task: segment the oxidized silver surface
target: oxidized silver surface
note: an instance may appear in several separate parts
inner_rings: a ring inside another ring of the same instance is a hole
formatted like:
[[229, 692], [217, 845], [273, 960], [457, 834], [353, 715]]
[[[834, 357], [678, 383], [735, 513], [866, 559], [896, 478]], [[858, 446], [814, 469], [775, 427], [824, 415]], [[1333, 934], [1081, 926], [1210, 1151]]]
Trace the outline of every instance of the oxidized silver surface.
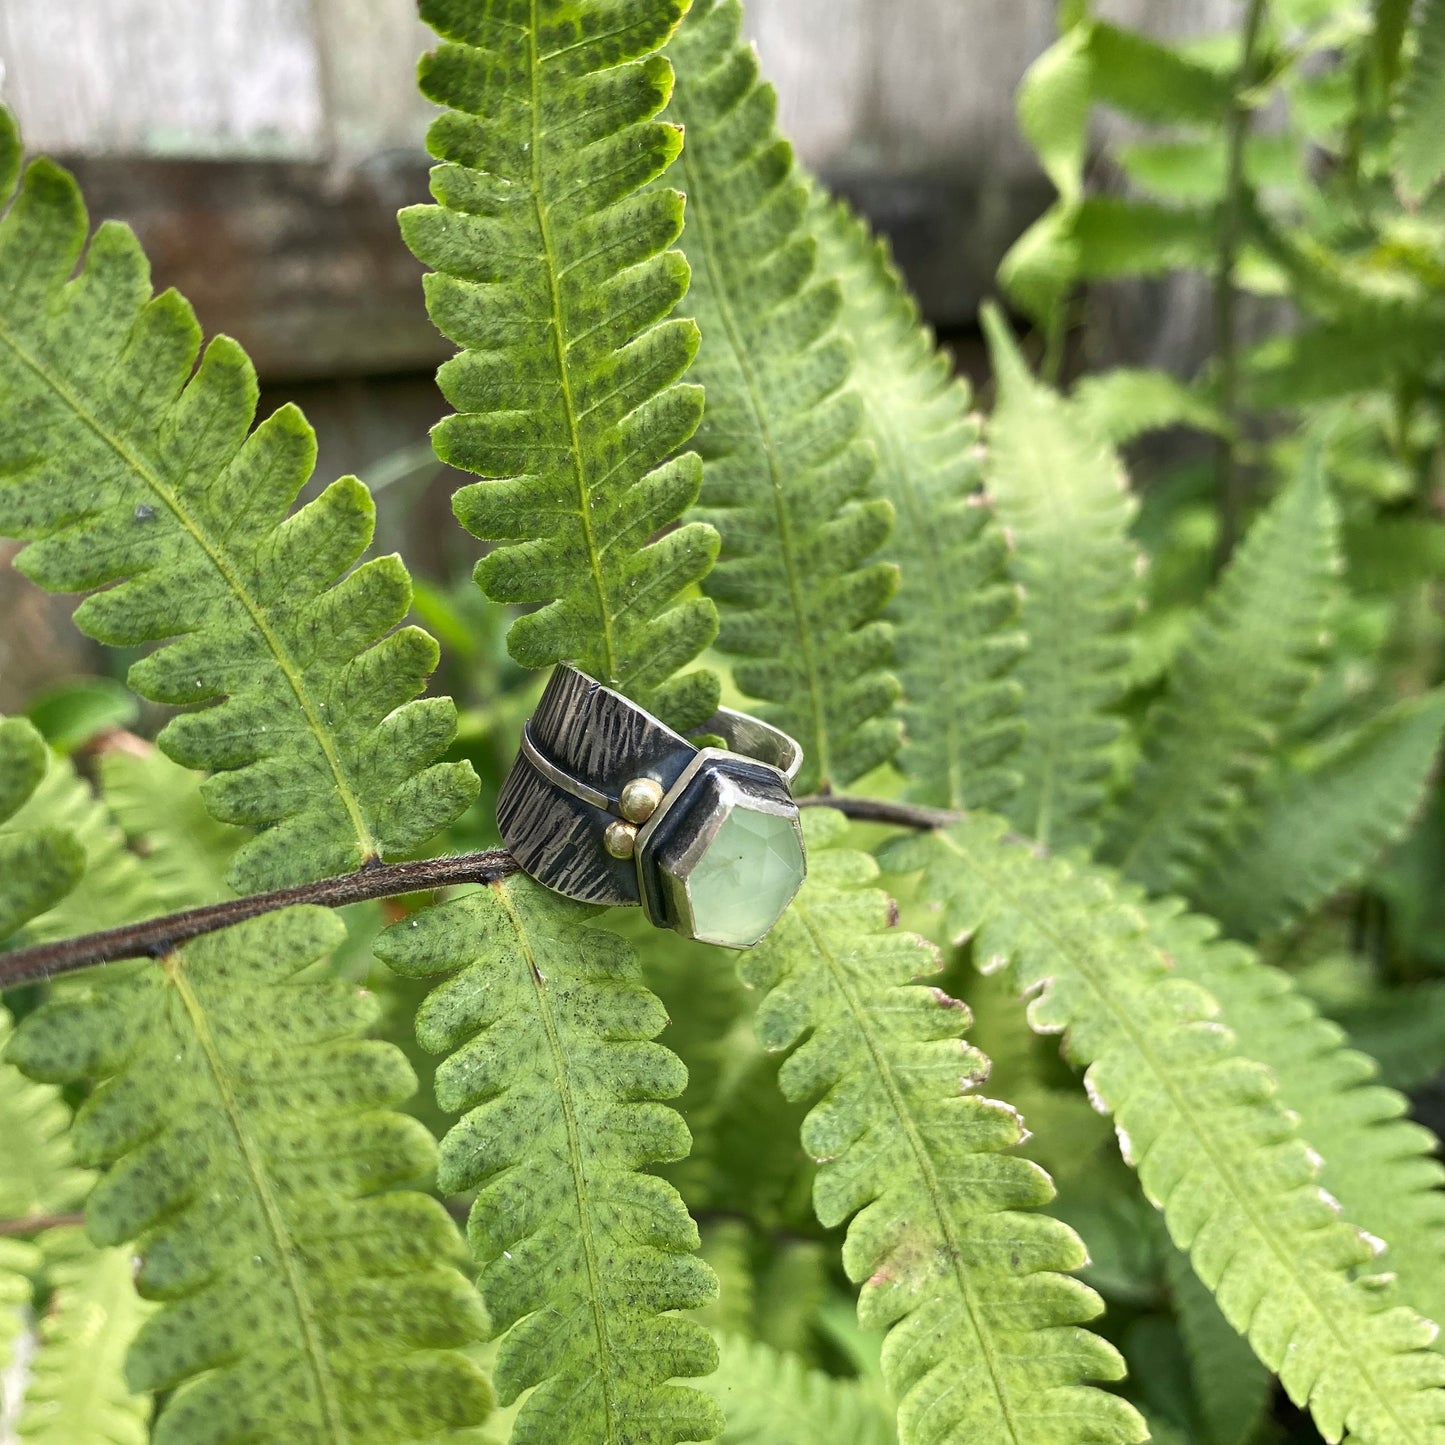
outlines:
[[[701, 748], [626, 698], [565, 664], [556, 668], [525, 731], [521, 750], [500, 792], [497, 813], [502, 839], [525, 871], [544, 885], [579, 901], [612, 906], [642, 905], [653, 922], [690, 934], [686, 905], [668, 874], [658, 869], [660, 856], [676, 871], [702, 853], [729, 800], [743, 798], [749, 811], [790, 818], [797, 829], [797, 809], [788, 788], [801, 763], [801, 749], [791, 737], [761, 720], [721, 708], [696, 731], [726, 741], [728, 748]], [[634, 857], [613, 857], [602, 844], [608, 826], [624, 818], [618, 799], [627, 782], [653, 778], [663, 790], [662, 802], [638, 830]]]

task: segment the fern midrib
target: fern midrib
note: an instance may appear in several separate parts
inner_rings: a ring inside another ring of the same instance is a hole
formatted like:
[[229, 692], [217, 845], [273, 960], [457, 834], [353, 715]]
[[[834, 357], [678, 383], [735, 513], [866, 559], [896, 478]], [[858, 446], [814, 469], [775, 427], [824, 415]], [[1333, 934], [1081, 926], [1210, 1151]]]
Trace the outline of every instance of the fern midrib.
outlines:
[[554, 354], [568, 427], [571, 458], [591, 579], [597, 600], [607, 672], [606, 683], [612, 683], [618, 679], [617, 652], [601, 564], [601, 554], [596, 541], [578, 417], [564, 335], [560, 267], [552, 233], [549, 208], [542, 192], [541, 151], [544, 134], [540, 124], [540, 91], [542, 58], [538, 50], [539, 0], [530, 0], [528, 38], [530, 74], [531, 182], [534, 211], [543, 250], [549, 297]]
[[162, 961], [163, 971], [180, 998], [206, 1062], [272, 1240], [301, 1335], [306, 1360], [315, 1381], [328, 1438], [337, 1445], [347, 1445], [350, 1439], [321, 1340], [317, 1317], [304, 1282], [291, 1233], [271, 1186], [263, 1155], [251, 1135], [235, 1095], [232, 1080], [213, 1037], [206, 1014], [187, 977], [182, 956], [173, 952]]
[[287, 682], [325, 758], [355, 834], [364, 862], [379, 858], [380, 851], [347, 778], [330, 733], [322, 723], [299, 668], [265, 616], [262, 608], [227, 562], [222, 551], [211, 540], [169, 487], [119, 438], [92, 416], [62, 379], [22, 347], [0, 319], [0, 342], [4, 343], [24, 366], [55, 392], [72, 412], [168, 509], [205, 556], [235, 598], [239, 600]]
[[[1177, 1087], [1170, 1073], [1149, 1048], [1147, 1037], [1139, 1032], [1127, 1011], [1115, 1005], [1107, 989], [1098, 982], [1086, 963], [1080, 961], [1083, 951], [1071, 949], [1069, 940], [1026, 907], [1027, 902], [1007, 887], [1007, 879], [993, 874], [978, 860], [960, 848], [946, 832], [935, 834], [976, 875], [986, 880], [993, 895], [1008, 902], [1015, 914], [1029, 918], [1033, 926], [1048, 939], [1059, 955], [1070, 959], [1095, 996], [1119, 1024], [1195, 1136], [1199, 1150], [1209, 1158], [1220, 1178], [1226, 1183], [1236, 1203], [1272, 1255], [1334, 1341], [1342, 1361], [1354, 1362], [1356, 1345], [1338, 1332], [1331, 1314], [1319, 1302], [1295, 1268], [1292, 1256], [1278, 1246], [1271, 1232], [1261, 1222], [1250, 1195], [1241, 1190], [1236, 1173], [1213, 1149], [1211, 1132], [1202, 1127], [1185, 1094]], [[1390, 1419], [1401, 1424], [1388, 1396], [1375, 1390], [1372, 1375], [1357, 1367], [1354, 1375], [1383, 1406]], [[1403, 1432], [1398, 1436], [1399, 1444], [1435, 1445], [1431, 1441]]]
[[614, 1352], [602, 1299], [601, 1269], [589, 1202], [588, 1182], [582, 1155], [581, 1134], [567, 1057], [544, 978], [524, 920], [509, 898], [505, 883], [492, 886], [512, 925], [517, 941], [526, 960], [538, 1002], [538, 1014], [547, 1037], [567, 1137], [568, 1159], [577, 1205], [579, 1231], [587, 1273], [589, 1300], [599, 1354], [598, 1378], [603, 1398], [607, 1435], [601, 1445], [626, 1445], [617, 1432], [619, 1413], [614, 1393]]
[[[688, 208], [687, 222], [699, 239], [703, 261], [727, 339], [745, 384], [747, 403], [763, 447], [778, 530], [779, 548], [787, 581], [790, 609], [808, 686], [808, 699], [813, 721], [813, 736], [820, 790], [827, 791], [831, 770], [827, 731], [818, 666], [799, 581], [791, 525], [778, 466], [776, 448], [761, 397], [760, 388], [732, 308], [711, 222], [709, 205], [696, 197], [705, 194], [708, 186], [699, 187], [685, 144], [677, 162], [684, 179], [684, 191], [693, 202]], [[682, 84], [677, 85], [670, 104], [687, 130]]]
[[839, 993], [847, 1007], [907, 1142], [928, 1195], [968, 1317], [989, 1375], [1010, 1440], [1016, 1445], [1029, 1445], [1022, 1433], [1001, 1374], [997, 1355], [982, 1321], [982, 1311], [963, 1263], [964, 1249], [946, 1206], [945, 1191], [889, 1063], [875, 1039], [870, 1016], [853, 989], [845, 971], [831, 949], [823, 932], [814, 927], [808, 908], [802, 904], [796, 910], [819, 956], [824, 960]]

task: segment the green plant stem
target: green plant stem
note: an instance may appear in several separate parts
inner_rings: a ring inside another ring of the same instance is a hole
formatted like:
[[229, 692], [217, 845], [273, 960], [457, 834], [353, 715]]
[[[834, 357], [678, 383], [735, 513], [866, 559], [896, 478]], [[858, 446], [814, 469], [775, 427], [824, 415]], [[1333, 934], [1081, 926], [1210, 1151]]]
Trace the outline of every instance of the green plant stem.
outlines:
[[[0, 989], [59, 976], [104, 963], [139, 958], [163, 958], [186, 942], [272, 911], [307, 903], [330, 907], [471, 883], [490, 883], [521, 870], [506, 850], [491, 851], [364, 868], [353, 873], [287, 889], [256, 894], [66, 940], [17, 949], [0, 956]], [[887, 800], [821, 794], [798, 800], [801, 807], [820, 806], [832, 808], [851, 818], [923, 830], [941, 828], [961, 820], [963, 814]]]
[[1239, 536], [1245, 500], [1245, 478], [1239, 459], [1240, 405], [1236, 277], [1246, 191], [1245, 152], [1253, 106], [1246, 93], [1254, 81], [1259, 36], [1266, 9], [1266, 0], [1251, 0], [1244, 21], [1241, 53], [1227, 125], [1227, 161], [1226, 186], [1222, 205], [1219, 252], [1214, 299], [1216, 339], [1220, 383], [1219, 408], [1225, 422], [1216, 440], [1221, 512], [1216, 564], [1220, 570], [1231, 556]]

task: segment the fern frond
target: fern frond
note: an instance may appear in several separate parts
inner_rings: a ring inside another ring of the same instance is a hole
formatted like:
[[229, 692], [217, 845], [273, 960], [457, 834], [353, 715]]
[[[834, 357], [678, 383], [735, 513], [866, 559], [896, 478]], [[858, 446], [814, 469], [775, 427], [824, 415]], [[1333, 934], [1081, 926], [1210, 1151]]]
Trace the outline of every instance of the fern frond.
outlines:
[[[435, 643], [416, 628], [395, 629], [410, 607], [410, 582], [399, 558], [379, 558], [351, 570], [371, 539], [374, 509], [365, 487], [348, 477], [287, 518], [314, 465], [315, 436], [295, 407], [282, 407], [253, 431], [257, 381], [247, 356], [227, 337], [213, 340], [193, 376], [201, 336], [189, 307], [174, 291], [152, 298], [148, 265], [131, 231], [107, 221], [86, 245], [88, 219], [74, 180], [46, 160], [30, 165], [0, 229], [0, 532], [35, 541], [17, 557], [17, 567], [48, 590], [95, 591], [74, 614], [86, 634], [116, 646], [173, 640], [131, 667], [130, 685], [154, 702], [213, 706], [172, 717], [159, 741], [177, 762], [213, 771], [205, 796], [216, 817], [266, 829], [238, 854], [232, 881], [247, 891], [350, 870], [384, 853], [412, 849], [460, 813], [479, 786], [469, 764], [433, 763], [454, 736], [455, 708], [446, 699], [413, 700], [436, 661]], [[10, 197], [21, 155], [13, 120], [0, 111], [0, 206]]]
[[706, 387], [706, 409], [697, 440], [705, 465], [699, 516], [714, 524], [723, 537], [721, 559], [704, 584], [721, 610], [720, 648], [734, 659], [738, 686], [764, 703], [761, 713], [800, 740], [805, 752], [801, 789], [848, 783], [892, 755], [900, 740], [897, 720], [889, 716], [899, 685], [887, 671], [891, 629], [877, 616], [898, 585], [896, 569], [873, 558], [888, 535], [892, 510], [884, 498], [866, 496], [874, 459], [860, 435], [862, 404], [848, 389], [852, 357], [838, 324], [841, 301], [837, 285], [820, 276], [806, 218], [809, 188], [776, 130], [774, 91], [759, 80], [756, 52], [740, 36], [741, 9], [736, 0], [696, 0], [668, 51], [678, 75], [668, 115], [687, 129], [677, 177], [689, 200], [682, 245], [692, 264], [692, 284], [682, 308], [700, 325], [703, 339], [694, 374]]
[[103, 803], [131, 846], [144, 856], [144, 875], [157, 902], [157, 913], [186, 908], [218, 900], [228, 894], [224, 882], [235, 853], [247, 838], [245, 831], [215, 820], [205, 808], [201, 786], [193, 773], [172, 762], [157, 750], [110, 748], [97, 761]]
[[1205, 1445], [1250, 1445], [1258, 1439], [1262, 1422], [1271, 1404], [1274, 1391], [1274, 1377], [1253, 1353], [1247, 1340], [1237, 1333], [1224, 1316], [1212, 1294], [1195, 1273], [1185, 1253], [1167, 1246], [1165, 1274], [1194, 1388], [1193, 1392], [1204, 1427]]
[[1220, 125], [1233, 99], [1232, 77], [1228, 71], [1209, 66], [1173, 47], [1133, 30], [1101, 22], [1089, 24], [1088, 50], [1094, 98], [1136, 119], [1159, 124], [1197, 124], [1209, 126]]
[[1009, 569], [1023, 592], [1021, 616], [1029, 647], [1016, 670], [1027, 733], [1010, 763], [1024, 781], [1004, 810], [1024, 832], [1058, 848], [1089, 842], [1123, 724], [1112, 713], [1128, 684], [1129, 644], [1126, 629], [1138, 604], [1138, 555], [1127, 534], [1134, 507], [1119, 460], [1063, 399], [1031, 376], [1002, 318], [990, 309], [984, 317], [999, 395], [988, 433], [987, 485], [999, 519], [1014, 545]]
[[459, 898], [395, 926], [379, 939], [378, 956], [406, 976], [452, 975], [434, 989], [417, 1015], [418, 1038], [427, 1050], [447, 1056], [436, 1070], [438, 1103], [462, 1117], [443, 1140], [438, 1183], [448, 1193], [477, 1190], [468, 1230], [484, 1299], [501, 1339], [495, 1380], [504, 1405], [534, 1386], [514, 1425], [513, 1445], [550, 1445], [571, 1440], [607, 1445], [661, 1445], [712, 1438], [723, 1422], [706, 1396], [669, 1380], [706, 1374], [716, 1366], [714, 1343], [701, 1326], [670, 1312], [702, 1306], [717, 1293], [712, 1272], [696, 1256], [698, 1232], [672, 1187], [643, 1168], [687, 1153], [688, 1132], [679, 1114], [661, 1102], [682, 1092], [686, 1074], [676, 1057], [652, 1041], [667, 1021], [660, 1003], [644, 988], [634, 953], [618, 935], [587, 925], [594, 913], [522, 877]]
[[322, 909], [292, 909], [196, 941], [154, 965], [136, 965], [71, 987], [26, 1018], [7, 1055], [34, 1078], [100, 1083], [77, 1113], [71, 1137], [81, 1162], [111, 1165], [87, 1202], [88, 1233], [101, 1246], [136, 1241], [139, 1290], [163, 1305], [145, 1324], [128, 1357], [127, 1380], [137, 1390], [173, 1391], [154, 1430], [157, 1445], [258, 1445], [263, 1442], [435, 1441], [481, 1421], [489, 1405], [485, 1381], [457, 1349], [478, 1339], [485, 1325], [474, 1291], [452, 1266], [459, 1242], [440, 1203], [393, 1187], [429, 1172], [435, 1151], [422, 1125], [391, 1111], [416, 1085], [397, 1049], [359, 1037], [378, 1010], [374, 1000], [341, 981], [297, 977], [340, 940], [342, 923]]
[[1413, 27], [1416, 49], [1400, 88], [1398, 113], [1393, 137], [1396, 180], [1404, 196], [1417, 203], [1445, 176], [1445, 0], [1422, 0], [1419, 16]]
[[[7, 1306], [31, 1304], [33, 1276], [53, 1292], [49, 1313], [39, 1327], [38, 1352], [27, 1369], [18, 1428], [21, 1439], [49, 1445], [144, 1445], [150, 1400], [129, 1391], [122, 1378], [122, 1357], [137, 1329], [144, 1309], [134, 1292], [128, 1251], [94, 1249], [72, 1229], [49, 1229], [34, 1246], [0, 1238], [0, 1370], [13, 1316]], [[73, 1211], [84, 1201], [95, 1177], [76, 1165], [69, 1138], [70, 1113], [56, 1088], [26, 1079], [13, 1065], [0, 1061], [0, 1219], [12, 1222]], [[0, 1056], [12, 1035], [9, 1015], [0, 1007]]]
[[1171, 967], [1167, 942], [1153, 935], [1148, 918], [1101, 873], [1006, 840], [1003, 822], [980, 815], [929, 839], [906, 839], [887, 855], [893, 866], [925, 868], [924, 893], [944, 905], [944, 925], [952, 936], [972, 935], [976, 957], [1008, 972], [1018, 992], [1035, 995], [1029, 1020], [1039, 1032], [1065, 1032], [1069, 1056], [1088, 1068], [1086, 1079], [1095, 1106], [1112, 1114], [1124, 1154], [1223, 1311], [1299, 1404], [1307, 1402], [1325, 1439], [1337, 1442], [1348, 1428], [1365, 1445], [1434, 1445], [1445, 1428], [1445, 1359], [1428, 1348], [1437, 1328], [1400, 1304], [1388, 1277], [1365, 1273], [1376, 1253], [1366, 1231], [1340, 1218], [1337, 1205], [1321, 1187], [1319, 1160], [1300, 1136], [1297, 1121], [1280, 1100], [1272, 1073], [1239, 1048], [1213, 996]]
[[486, 479], [457, 493], [455, 510], [469, 531], [498, 545], [477, 565], [476, 580], [495, 602], [546, 604], [513, 623], [507, 643], [517, 661], [535, 668], [566, 660], [637, 699], [682, 729], [704, 720], [717, 705], [718, 681], [704, 671], [673, 679], [716, 635], [715, 608], [703, 598], [678, 598], [711, 567], [718, 544], [712, 529], [697, 522], [668, 531], [697, 496], [701, 469], [696, 454], [676, 455], [694, 433], [703, 407], [700, 389], [678, 384], [698, 346], [696, 327], [684, 319], [663, 320], [688, 289], [688, 265], [670, 246], [682, 229], [682, 197], [648, 184], [668, 168], [681, 146], [681, 132], [656, 120], [672, 89], [671, 68], [658, 52], [686, 8], [684, 0], [615, 0], [584, 8], [562, 1], [423, 0], [422, 15], [445, 42], [421, 64], [422, 92], [449, 109], [431, 127], [432, 190], [439, 203], [402, 212], [403, 234], [414, 253], [434, 270], [425, 284], [432, 321], [463, 350], [438, 373], [443, 394], [457, 411], [433, 432], [439, 457]]
[[719, 1338], [720, 1367], [705, 1386], [727, 1415], [727, 1425], [717, 1445], [895, 1445], [897, 1438], [893, 1416], [884, 1403], [868, 1394], [856, 1380], [840, 1379], [809, 1368], [800, 1358], [731, 1334]]
[[1018, 716], [1019, 689], [1009, 676], [1026, 644], [1017, 626], [1018, 596], [1006, 573], [1007, 544], [980, 492], [979, 426], [969, 412], [969, 392], [927, 332], [882, 240], [873, 240], [862, 222], [815, 187], [809, 213], [810, 227], [818, 242], [818, 272], [839, 282], [843, 299], [841, 329], [854, 348], [854, 381], [864, 409], [864, 433], [879, 454], [872, 490], [894, 504], [895, 526], [880, 555], [898, 567], [902, 583], [886, 615], [896, 626], [895, 668], [903, 687], [904, 744], [896, 761], [910, 779], [908, 798], [949, 808], [997, 806], [1018, 786], [1008, 762], [1024, 731]]
[[127, 1388], [124, 1375], [125, 1354], [150, 1310], [135, 1292], [130, 1251], [122, 1248], [97, 1249], [76, 1229], [48, 1231], [43, 1246], [52, 1298], [39, 1330], [39, 1347], [30, 1370], [17, 1434], [24, 1445], [148, 1445], [152, 1399]]
[[13, 821], [18, 825], [59, 827], [73, 837], [83, 850], [84, 872], [74, 887], [57, 904], [32, 921], [26, 930], [27, 941], [39, 942], [53, 940], [136, 921], [165, 911], [165, 906], [139, 857], [127, 849], [123, 835], [86, 780], [79, 776], [71, 762], [47, 751], [46, 772], [29, 800]]
[[1227, 426], [1217, 410], [1202, 396], [1164, 371], [1117, 368], [1083, 377], [1075, 387], [1071, 397], [1075, 410], [1109, 445], [1124, 446], [1149, 432], [1181, 425], [1212, 432], [1223, 432]]
[[1310, 767], [1288, 769], [1252, 802], [1248, 826], [1234, 839], [1192, 891], [1199, 905], [1240, 937], [1257, 938], [1307, 916], [1332, 895], [1359, 882], [1370, 865], [1402, 835], [1423, 802], [1445, 722], [1445, 690], [1421, 699], [1410, 699], [1383, 712], [1341, 740]]
[[1143, 755], [1130, 790], [1112, 820], [1104, 854], [1152, 892], [1186, 888], [1214, 861], [1229, 830], [1241, 820], [1251, 787], [1267, 763], [1281, 726], [1298, 706], [1311, 677], [1339, 564], [1338, 517], [1318, 465], [1309, 465], [1258, 518], [1198, 616], [1171, 669], [1164, 698], [1151, 710], [1142, 739]]
[[2, 1058], [13, 1032], [10, 1015], [0, 1007], [0, 1137], [4, 1142], [4, 1168], [0, 1172], [0, 1219], [11, 1221], [66, 1212], [77, 1208], [89, 1190], [93, 1176], [76, 1165], [67, 1134], [70, 1114], [57, 1089], [27, 1079]]
[[1142, 1422], [1125, 1402], [1081, 1381], [1118, 1378], [1123, 1369], [1114, 1349], [1081, 1327], [1102, 1308], [1092, 1291], [1066, 1274], [1086, 1261], [1081, 1243], [1067, 1226], [1035, 1209], [1053, 1196], [1050, 1180], [1036, 1165], [1010, 1151], [1025, 1138], [1016, 1110], [972, 1091], [987, 1078], [988, 1060], [962, 1040], [970, 1018], [964, 1005], [917, 981], [938, 971], [938, 956], [922, 939], [891, 927], [889, 899], [874, 886], [878, 868], [868, 856], [840, 846], [847, 826], [837, 814], [809, 810], [810, 876], [793, 907], [741, 965], [745, 980], [766, 991], [758, 1013], [758, 1033], [769, 1049], [792, 1049], [779, 1078], [788, 1096], [815, 1102], [803, 1125], [803, 1146], [821, 1162], [813, 1202], [825, 1228], [851, 1221], [842, 1259], [849, 1278], [862, 1285], [858, 1316], [866, 1327], [887, 1330], [882, 1368], [899, 1405], [899, 1436], [906, 1445], [1047, 1445], [1051, 1442], [1142, 1440]]
[[1301, 1132], [1321, 1157], [1320, 1184], [1353, 1224], [1366, 1231], [1383, 1255], [1382, 1264], [1398, 1277], [1402, 1299], [1437, 1323], [1445, 1314], [1445, 1168], [1435, 1156], [1439, 1143], [1428, 1130], [1408, 1119], [1409, 1100], [1378, 1083], [1375, 1061], [1350, 1048], [1339, 1026], [1322, 1018], [1287, 973], [1261, 964], [1247, 947], [1217, 940], [1214, 922], [1182, 912], [1172, 903], [1148, 903], [1145, 907], [1151, 934], [1171, 960], [1178, 976], [1196, 983], [1215, 999], [1243, 1054], [1268, 1066], [1278, 1085], [1278, 1102], [1299, 1118]]
[[45, 776], [50, 755], [40, 734], [25, 719], [0, 719], [0, 945], [35, 916], [53, 908], [75, 885], [85, 870], [86, 856], [82, 844], [70, 830], [46, 818], [31, 824], [22, 813]]

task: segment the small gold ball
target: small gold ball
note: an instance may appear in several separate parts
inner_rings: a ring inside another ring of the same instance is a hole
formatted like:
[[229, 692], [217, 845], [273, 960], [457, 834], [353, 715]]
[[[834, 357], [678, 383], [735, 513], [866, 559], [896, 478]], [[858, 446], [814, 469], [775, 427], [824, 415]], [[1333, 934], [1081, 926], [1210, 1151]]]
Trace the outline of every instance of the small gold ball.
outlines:
[[606, 829], [604, 835], [604, 846], [610, 855], [619, 859], [631, 858], [634, 853], [637, 829], [630, 822], [614, 821]]
[[633, 823], [640, 824], [648, 820], [660, 804], [664, 795], [661, 785], [652, 778], [644, 777], [631, 780], [625, 784], [620, 793], [619, 808], [624, 818]]

